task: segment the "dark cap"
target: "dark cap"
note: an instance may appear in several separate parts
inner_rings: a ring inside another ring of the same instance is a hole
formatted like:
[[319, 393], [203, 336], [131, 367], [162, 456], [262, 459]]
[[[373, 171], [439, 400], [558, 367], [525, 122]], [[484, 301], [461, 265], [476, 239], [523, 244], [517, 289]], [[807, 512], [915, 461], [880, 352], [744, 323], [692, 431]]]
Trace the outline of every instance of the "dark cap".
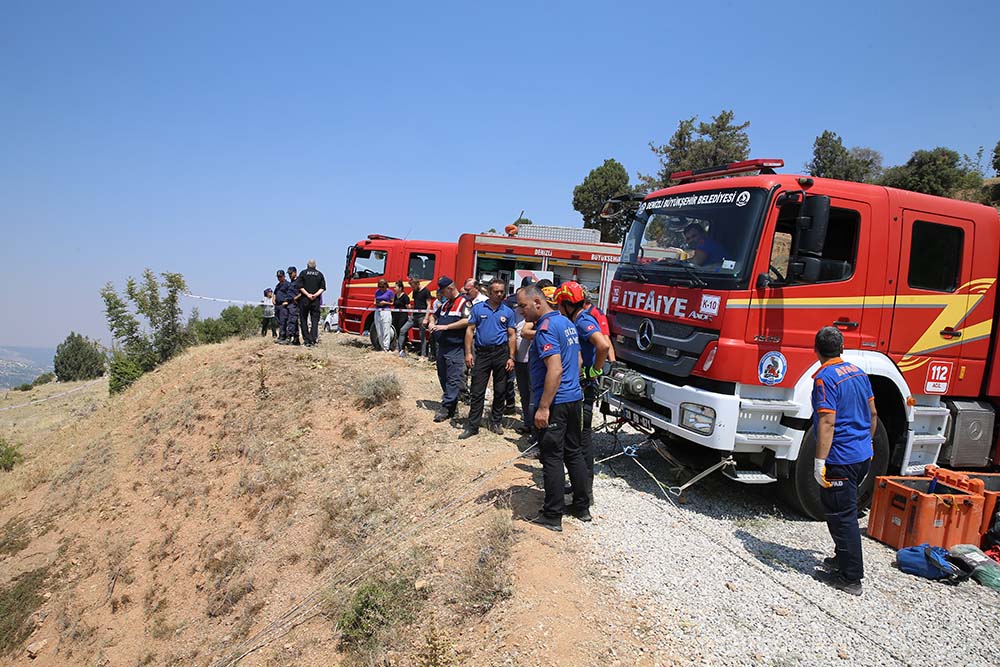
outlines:
[[454, 281], [450, 278], [446, 276], [440, 276], [437, 282], [438, 289], [443, 289], [449, 286], [454, 284]]
[[535, 284], [535, 280], [530, 276], [525, 276], [521, 282], [521, 287], [526, 287]]
[[273, 293], [271, 288], [266, 288], [263, 292], [264, 296], [266, 296]]
[[285, 276], [285, 271], [281, 269], [278, 269], [276, 272], [276, 276], [281, 277]]
[[297, 271], [296, 267], [292, 266], [289, 266], [287, 270], [289, 274], [293, 273], [297, 273]]

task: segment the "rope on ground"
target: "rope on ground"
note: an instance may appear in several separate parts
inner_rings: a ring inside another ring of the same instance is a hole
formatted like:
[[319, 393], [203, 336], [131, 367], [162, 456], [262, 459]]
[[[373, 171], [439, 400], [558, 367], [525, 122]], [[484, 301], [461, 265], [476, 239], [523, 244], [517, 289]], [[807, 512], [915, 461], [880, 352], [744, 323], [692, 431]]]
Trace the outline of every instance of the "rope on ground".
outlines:
[[[465, 491], [439, 509], [408, 529], [402, 529], [381, 539], [350, 560], [341, 568], [327, 577], [298, 603], [248, 638], [236, 645], [229, 654], [214, 663], [214, 667], [231, 667], [247, 656], [279, 638], [316, 615], [322, 606], [322, 594], [333, 585], [352, 586], [373, 570], [382, 566], [405, 551], [409, 539], [425, 528], [431, 528], [434, 522], [444, 518], [447, 523], [433, 528], [424, 538], [486, 511], [492, 505], [486, 505], [482, 508], [457, 519], [450, 515], [463, 505], [476, 498], [478, 488], [501, 472], [514, 462], [525, 457], [537, 445], [533, 445], [492, 469], [479, 474], [467, 483]], [[372, 554], [390, 542], [396, 547], [380, 555]], [[351, 567], [356, 564], [367, 562], [367, 566], [352, 576]]]
[[0, 407], [0, 412], [21, 408], [45, 402], [66, 396], [82, 390], [92, 385], [104, 380], [104, 378], [98, 378], [78, 387], [46, 397], [11, 406]]
[[[813, 606], [832, 619], [850, 630], [870, 644], [876, 649], [900, 664], [911, 667], [911, 663], [882, 645], [848, 620], [836, 614], [808, 596], [778, 579], [760, 565], [741, 553], [728, 549], [714, 536], [705, 530], [691, 522], [687, 514], [673, 499], [668, 492], [669, 487], [661, 482], [635, 457], [630, 457], [653, 481], [662, 495], [676, 511], [679, 519], [720, 549], [733, 555], [749, 567], [762, 574], [776, 584]], [[665, 505], [655, 503], [648, 498], [644, 498], [651, 504], [665, 510]], [[609, 468], [617, 475], [617, 471], [609, 464]]]

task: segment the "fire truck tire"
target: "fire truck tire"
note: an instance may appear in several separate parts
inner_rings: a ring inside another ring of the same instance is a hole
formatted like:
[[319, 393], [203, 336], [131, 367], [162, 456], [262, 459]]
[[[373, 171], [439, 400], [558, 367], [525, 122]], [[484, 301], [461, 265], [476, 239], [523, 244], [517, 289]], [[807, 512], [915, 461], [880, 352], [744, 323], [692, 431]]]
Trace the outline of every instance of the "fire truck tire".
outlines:
[[[813, 476], [813, 461], [815, 457], [816, 442], [814, 429], [810, 428], [803, 440], [796, 463], [792, 467], [788, 478], [779, 481], [781, 494], [786, 503], [798, 512], [815, 520], [825, 520], [825, 512], [820, 497], [820, 488]], [[888, 435], [883, 423], [879, 418], [873, 443], [874, 455], [869, 473], [860, 486], [858, 492], [859, 511], [870, 506], [874, 490], [874, 481], [877, 476], [885, 475], [888, 467], [890, 450]]]
[[[373, 321], [369, 321], [368, 330], [370, 341], [375, 351], [382, 351], [382, 345], [378, 338], [376, 329]], [[391, 340], [390, 347], [391, 349], [395, 347], [395, 342], [398, 334], [395, 326], [390, 327], [391, 333]]]

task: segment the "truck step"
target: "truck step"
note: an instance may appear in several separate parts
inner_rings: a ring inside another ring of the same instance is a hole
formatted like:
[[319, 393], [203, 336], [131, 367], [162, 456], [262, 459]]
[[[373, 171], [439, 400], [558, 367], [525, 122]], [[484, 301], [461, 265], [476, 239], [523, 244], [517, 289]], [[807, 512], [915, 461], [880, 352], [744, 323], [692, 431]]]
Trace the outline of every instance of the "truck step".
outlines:
[[943, 435], [935, 434], [914, 434], [912, 441], [914, 446], [921, 445], [937, 445], [944, 444], [947, 438]]
[[950, 410], [944, 406], [920, 406], [918, 405], [913, 407], [914, 416], [937, 416], [944, 417], [950, 415]]
[[740, 407], [741, 411], [769, 412], [797, 412], [800, 406], [794, 402], [785, 400], [773, 399], [761, 399], [741, 398], [740, 403]]
[[792, 437], [782, 434], [751, 432], [737, 432], [735, 436], [735, 443], [746, 445], [790, 445], [793, 441]]
[[777, 482], [777, 478], [758, 470], [735, 470], [731, 468], [723, 468], [723, 472], [728, 477], [743, 484], [765, 484]]

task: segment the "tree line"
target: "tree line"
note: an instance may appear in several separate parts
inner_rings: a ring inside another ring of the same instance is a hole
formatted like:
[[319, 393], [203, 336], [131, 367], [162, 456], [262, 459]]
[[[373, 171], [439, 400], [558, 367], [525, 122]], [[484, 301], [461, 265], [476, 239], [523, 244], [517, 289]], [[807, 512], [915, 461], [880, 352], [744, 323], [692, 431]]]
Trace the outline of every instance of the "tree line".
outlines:
[[[194, 345], [217, 343], [233, 337], [248, 337], [259, 332], [261, 312], [258, 305], [231, 305], [222, 310], [218, 318], [202, 318], [195, 307], [184, 321], [179, 299], [188, 290], [182, 274], [168, 272], [157, 274], [147, 268], [140, 280], [129, 277], [121, 294], [110, 281], [99, 291], [105, 306], [105, 316], [113, 339], [110, 348], [103, 347], [99, 342], [73, 332], [58, 346], [53, 360], [55, 378], [62, 382], [94, 379], [109, 373], [109, 387], [112, 394], [121, 392], [141, 376]], [[23, 388], [29, 389], [50, 379], [41, 375], [35, 382]]]
[[[700, 121], [696, 116], [679, 121], [677, 129], [665, 144], [648, 143], [659, 162], [659, 169], [653, 174], [636, 174], [637, 182], [632, 185], [627, 169], [612, 157], [592, 170], [573, 191], [572, 207], [581, 214], [584, 228], [599, 229], [604, 242], [619, 242], [627, 230], [627, 221], [601, 219], [600, 212], [608, 198], [630, 194], [644, 194], [674, 184], [669, 175], [675, 172], [705, 168], [750, 159], [749, 121], [737, 123], [733, 110], [723, 110], [709, 122]], [[825, 130], [814, 139], [812, 159], [804, 165], [806, 172], [812, 176], [875, 184], [934, 195], [956, 198], [1000, 207], [1000, 181], [986, 179], [988, 168], [1000, 177], [1000, 140], [994, 148], [988, 165], [984, 165], [985, 149], [981, 146], [972, 157], [944, 147], [916, 150], [904, 164], [884, 168], [880, 151], [866, 146], [847, 147], [836, 132]]]

